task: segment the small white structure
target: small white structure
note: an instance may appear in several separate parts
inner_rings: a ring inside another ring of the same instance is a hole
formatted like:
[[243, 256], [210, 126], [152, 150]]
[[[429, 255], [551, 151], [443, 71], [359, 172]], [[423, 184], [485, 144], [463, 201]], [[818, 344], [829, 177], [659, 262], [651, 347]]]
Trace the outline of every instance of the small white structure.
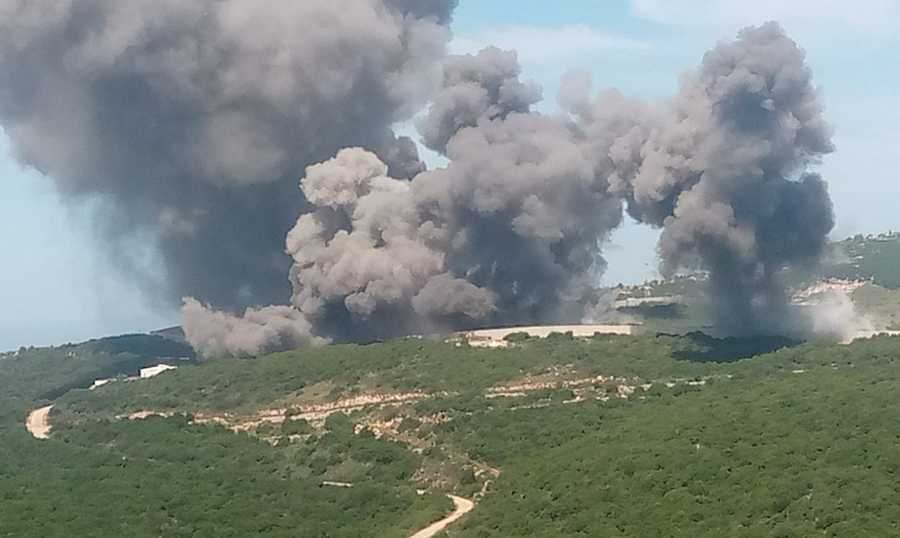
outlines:
[[88, 390], [93, 390], [116, 380], [113, 378], [109, 378], [105, 379], [96, 379]]
[[634, 308], [639, 308], [643, 306], [653, 307], [662, 306], [673, 306], [685, 304], [684, 298], [678, 294], [674, 296], [662, 296], [640, 297], [631, 297], [618, 300], [613, 303], [613, 309]]
[[140, 369], [140, 379], [146, 379], [154, 377], [166, 371], [171, 370], [177, 369], [177, 367], [165, 364], [161, 364], [154, 366]]
[[330, 481], [326, 480], [321, 482], [320, 487], [327, 487], [348, 488], [352, 488], [353, 484], [348, 482]]

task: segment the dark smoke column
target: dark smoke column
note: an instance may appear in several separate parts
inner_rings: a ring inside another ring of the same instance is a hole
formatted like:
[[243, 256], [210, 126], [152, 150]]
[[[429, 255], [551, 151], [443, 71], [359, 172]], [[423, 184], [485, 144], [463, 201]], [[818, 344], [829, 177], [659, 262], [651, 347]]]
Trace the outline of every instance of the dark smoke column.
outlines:
[[[787, 301], [778, 275], [787, 267], [816, 264], [822, 254], [835, 221], [825, 182], [807, 169], [833, 150], [830, 129], [823, 117], [823, 106], [802, 51], [775, 22], [742, 30], [736, 41], [722, 43], [705, 55], [699, 71], [686, 74], [679, 93], [661, 109], [645, 111], [645, 120], [613, 144], [605, 157], [618, 168], [611, 178], [611, 188], [627, 197], [629, 213], [641, 221], [663, 228], [659, 248], [664, 275], [685, 268], [709, 270], [720, 327], [731, 333], [781, 332], [785, 329]], [[575, 111], [590, 125], [590, 109], [575, 98]]]
[[493, 293], [496, 309], [480, 320], [481, 326], [581, 321], [593, 298], [593, 292], [606, 265], [601, 247], [622, 219], [622, 200], [609, 190], [604, 171], [593, 166], [593, 150], [578, 127], [560, 115], [548, 115], [531, 109], [542, 97], [538, 85], [520, 78], [521, 70], [515, 52], [489, 47], [476, 54], [448, 57], [442, 86], [419, 125], [425, 144], [450, 159], [446, 167], [421, 173], [411, 182], [418, 207], [447, 234], [445, 263], [451, 273]]
[[411, 117], [424, 103], [436, 82], [449, 35], [448, 24], [457, 0], [310, 0], [279, 2], [264, 0], [0, 0], [0, 124], [11, 140], [16, 159], [49, 175], [68, 200], [101, 197], [100, 228], [105, 232], [112, 260], [135, 275], [134, 259], [150, 245], [161, 256], [166, 275], [146, 275], [148, 289], [174, 303], [187, 294], [227, 308], [286, 301], [290, 297], [283, 237], [308, 204], [297, 194], [296, 180], [307, 165], [330, 158], [343, 146], [362, 146], [379, 154], [397, 177], [409, 177], [422, 169], [412, 140], [395, 138], [390, 124]]

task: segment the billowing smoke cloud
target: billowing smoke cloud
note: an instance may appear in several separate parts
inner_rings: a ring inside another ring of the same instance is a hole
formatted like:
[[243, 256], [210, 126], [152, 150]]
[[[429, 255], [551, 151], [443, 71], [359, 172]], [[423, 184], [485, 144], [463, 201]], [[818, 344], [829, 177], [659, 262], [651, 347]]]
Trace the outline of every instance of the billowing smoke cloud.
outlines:
[[448, 141], [464, 127], [473, 127], [482, 119], [505, 118], [510, 112], [528, 112], [531, 106], [541, 100], [541, 88], [533, 82], [524, 82], [519, 79], [521, 71], [515, 52], [489, 47], [474, 55], [461, 55], [448, 58], [444, 70], [444, 82], [442, 90], [434, 97], [427, 116], [418, 124], [425, 146], [445, 154]]
[[326, 339], [312, 335], [312, 325], [301, 312], [286, 306], [273, 306], [261, 308], [248, 308], [242, 317], [233, 316], [226, 313], [210, 310], [194, 299], [186, 299], [182, 310], [183, 316], [183, 328], [192, 346], [202, 357], [237, 356], [253, 356], [265, 353], [309, 345], [322, 345], [328, 343]]
[[283, 237], [307, 204], [296, 192], [296, 178], [306, 165], [329, 158], [344, 146], [362, 146], [378, 153], [398, 177], [408, 177], [422, 170], [413, 141], [395, 137], [389, 127], [395, 121], [407, 119], [419, 110], [440, 78], [439, 61], [444, 57], [455, 0], [309, 0], [286, 2], [259, 0], [0, 0], [0, 124], [9, 136], [17, 159], [51, 176], [62, 194], [70, 198], [103, 197], [100, 227], [108, 234], [111, 257], [134, 273], [129, 263], [152, 242], [167, 271], [147, 284], [173, 302], [188, 294], [219, 306], [232, 308], [283, 301], [290, 295]]
[[843, 343], [849, 343], [858, 338], [866, 338], [874, 336], [880, 332], [871, 318], [863, 314], [857, 309], [848, 293], [841, 290], [835, 290], [827, 293], [814, 304], [808, 307], [805, 313], [812, 332], [817, 335], [827, 338], [833, 338]]
[[787, 322], [787, 302], [778, 275], [786, 267], [817, 262], [834, 221], [825, 183], [806, 168], [833, 149], [821, 105], [802, 51], [773, 23], [742, 31], [735, 42], [723, 43], [707, 53], [699, 70], [685, 75], [678, 95], [661, 103], [645, 103], [609, 90], [592, 97], [590, 78], [577, 74], [566, 76], [559, 99], [567, 115], [551, 116], [530, 109], [541, 98], [536, 85], [521, 81], [515, 54], [488, 48], [478, 54], [449, 58], [442, 85], [419, 125], [425, 144], [447, 156], [447, 166], [417, 174], [410, 180], [390, 177], [389, 167], [371, 152], [356, 148], [342, 150], [332, 159], [308, 168], [300, 187], [312, 210], [301, 216], [287, 238], [287, 250], [295, 261], [290, 273], [293, 306], [322, 334], [341, 339], [366, 339], [423, 330], [478, 325], [574, 321], [599, 315], [595, 278], [603, 271], [602, 243], [622, 220], [623, 204], [634, 219], [663, 229], [659, 247], [664, 272], [699, 268], [709, 270], [722, 328], [731, 332], [769, 331]]
[[358, 148], [342, 150], [333, 160], [308, 168], [301, 188], [316, 211], [301, 216], [286, 242], [295, 263], [291, 273], [294, 306], [314, 320], [317, 326], [340, 338], [366, 338], [421, 330], [493, 323], [534, 322], [556, 320], [564, 307], [574, 308], [569, 317], [580, 316], [591, 280], [589, 271], [599, 263], [598, 244], [621, 217], [621, 204], [592, 189], [591, 161], [579, 151], [564, 123], [533, 114], [523, 114], [503, 120], [488, 120], [478, 127], [464, 130], [450, 141], [451, 164], [443, 169], [422, 173], [409, 182], [386, 177], [387, 167], [372, 154]]
[[[448, 166], [418, 174], [411, 180], [391, 178], [386, 163], [362, 148], [345, 149], [326, 162], [308, 167], [300, 185], [305, 199], [315, 209], [301, 216], [287, 238], [287, 251], [295, 261], [289, 275], [294, 289], [292, 305], [312, 322], [318, 332], [339, 339], [360, 340], [414, 332], [496, 324], [549, 322], [561, 319], [577, 321], [583, 316], [597, 277], [606, 265], [600, 255], [600, 244], [621, 221], [622, 201], [610, 193], [605, 179], [597, 175], [590, 149], [568, 118], [546, 116], [529, 109], [540, 97], [536, 84], [519, 81], [520, 70], [514, 53], [489, 48], [479, 54], [448, 59], [442, 90], [419, 125], [430, 145], [448, 157]], [[444, 96], [473, 95], [475, 99], [444, 99]]]
[[[712, 295], [717, 300], [719, 324], [731, 332], [770, 332], [784, 329], [787, 302], [778, 275], [785, 266], [814, 264], [823, 253], [834, 221], [826, 186], [820, 177], [805, 170], [833, 149], [830, 130], [823, 117], [823, 107], [801, 50], [775, 22], [742, 31], [735, 42], [722, 43], [705, 55], [699, 71], [685, 75], [680, 91], [670, 102], [643, 112], [637, 104], [628, 106], [637, 120], [626, 135], [615, 138], [604, 156], [616, 166], [609, 185], [628, 200], [628, 212], [638, 220], [663, 228], [659, 247], [664, 275], [685, 267], [710, 270]], [[573, 112], [591, 130], [598, 116], [608, 121], [608, 104], [601, 100], [591, 105], [584, 94], [589, 85], [578, 79], [569, 81], [562, 94]], [[599, 130], [605, 143], [613, 133], [604, 125]], [[629, 120], [617, 120], [614, 125], [627, 128]]]
[[[638, 213], [641, 207], [664, 207], [674, 200], [659, 244], [665, 272], [691, 263], [690, 258], [699, 257], [701, 266], [710, 269], [714, 295], [721, 298], [719, 320], [734, 332], [778, 331], [785, 319], [783, 288], [778, 281], [779, 271], [785, 267], [815, 263], [823, 255], [834, 220], [826, 183], [817, 175], [805, 171], [833, 149], [831, 131], [823, 117], [823, 106], [801, 49], [773, 22], [760, 27], [742, 31], [737, 42], [722, 44], [705, 56], [700, 72], [681, 89], [665, 131], [659, 131], [647, 145], [645, 163], [653, 161], [649, 172], [639, 171], [631, 195]], [[702, 136], [684, 137], [681, 133], [700, 124]], [[668, 178], [662, 183], [648, 179], [651, 174]]]
[[[343, 338], [366, 338], [378, 335], [407, 332], [423, 324], [416, 321], [419, 316], [482, 318], [494, 308], [491, 293], [463, 280], [446, 275], [446, 233], [438, 223], [421, 218], [410, 182], [387, 177], [388, 167], [374, 155], [360, 148], [344, 149], [332, 160], [308, 168], [301, 189], [317, 210], [300, 217], [287, 239], [287, 250], [295, 260], [290, 276], [295, 289], [292, 304], [331, 333]], [[446, 293], [454, 293], [452, 298], [440, 298]]]
[[[364, 340], [413, 332], [495, 324], [573, 322], [599, 313], [595, 283], [605, 267], [601, 245], [623, 219], [623, 206], [634, 219], [663, 229], [659, 246], [664, 273], [697, 268], [709, 270], [722, 326], [731, 332], [771, 330], [785, 322], [787, 303], [778, 278], [784, 267], [816, 263], [834, 221], [825, 183], [808, 168], [833, 149], [821, 102], [802, 51], [775, 23], [747, 29], [707, 53], [698, 70], [685, 74], [679, 92], [669, 100], [649, 104], [608, 89], [593, 96], [590, 77], [573, 73], [563, 80], [558, 116], [533, 110], [541, 98], [539, 86], [523, 80], [515, 53], [489, 47], [478, 54], [448, 57], [440, 74], [455, 0], [310, 0], [278, 4], [261, 0], [135, 1], [0, 0], [0, 120], [20, 160], [49, 174], [68, 197], [101, 196], [110, 202], [104, 215], [116, 259], [127, 266], [136, 238], [151, 238], [166, 265], [165, 288], [170, 297], [195, 296], [184, 303], [187, 338], [206, 356], [250, 354], [331, 339]], [[423, 144], [447, 157], [447, 166], [425, 171], [412, 140], [396, 137], [389, 126], [414, 115], [430, 99], [431, 105], [418, 122]], [[283, 302], [289, 296], [291, 306], [247, 309], [243, 318], [212, 310]]]
[[496, 323], [535, 323], [577, 320], [582, 314], [585, 299], [606, 266], [600, 254], [600, 245], [621, 221], [621, 201], [607, 192], [605, 179], [596, 175], [588, 146], [582, 143], [571, 126], [563, 120], [534, 113], [511, 113], [504, 119], [482, 119], [477, 127], [463, 129], [449, 141], [447, 155], [451, 161], [448, 167], [420, 174], [412, 183], [418, 204], [440, 221], [449, 238], [447, 263], [452, 273], [493, 291], [497, 297], [498, 315], [489, 321]]

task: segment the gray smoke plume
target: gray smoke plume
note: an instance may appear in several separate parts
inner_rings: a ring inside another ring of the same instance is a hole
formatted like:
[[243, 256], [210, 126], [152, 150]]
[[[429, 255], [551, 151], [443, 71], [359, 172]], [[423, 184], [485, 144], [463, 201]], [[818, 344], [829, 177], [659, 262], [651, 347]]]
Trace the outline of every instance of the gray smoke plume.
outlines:
[[[102, 217], [115, 261], [128, 267], [150, 240], [166, 266], [160, 287], [170, 299], [194, 296], [183, 303], [187, 338], [206, 356], [251, 354], [330, 339], [365, 340], [413, 332], [501, 324], [579, 321], [596, 303], [595, 283], [605, 267], [601, 245], [623, 219], [623, 206], [634, 219], [663, 229], [659, 246], [664, 273], [696, 268], [709, 269], [722, 325], [732, 331], [767, 331], [784, 321], [786, 300], [778, 277], [785, 267], [816, 263], [834, 221], [825, 183], [807, 169], [833, 149], [821, 102], [802, 51], [774, 22], [746, 30], [706, 54], [699, 69], [686, 74], [674, 98], [651, 104], [607, 90], [593, 96], [590, 78], [576, 73], [565, 78], [559, 98], [564, 113], [550, 116], [531, 109], [542, 98], [538, 85], [523, 80], [515, 53], [489, 47], [477, 54], [444, 58], [455, 0], [311, 0], [275, 3], [261, 0], [78, 0], [0, 0], [0, 121], [19, 160], [46, 173], [69, 198], [100, 197], [107, 202]], [[430, 106], [418, 123], [424, 144], [447, 157], [447, 166], [425, 171], [412, 140], [394, 135], [390, 125], [413, 117], [430, 100]], [[293, 306], [248, 308], [242, 318], [217, 311], [286, 301]]]
[[685, 75], [680, 91], [669, 103], [647, 115], [645, 124], [614, 144], [616, 151], [611, 155], [622, 172], [612, 183], [613, 189], [627, 196], [629, 212], [637, 219], [663, 228], [659, 245], [663, 274], [671, 274], [681, 268], [702, 268], [710, 271], [713, 296], [718, 302], [719, 324], [730, 332], [772, 332], [784, 329], [787, 302], [778, 276], [785, 267], [814, 264], [823, 254], [834, 219], [826, 184], [818, 175], [807, 173], [807, 168], [833, 149], [830, 129], [823, 117], [823, 107], [803, 52], [775, 22], [740, 31], [737, 41], [722, 43], [705, 55], [699, 71]]
[[364, 339], [416, 331], [496, 324], [577, 321], [583, 315], [589, 291], [606, 264], [600, 256], [600, 244], [621, 220], [622, 201], [609, 193], [605, 179], [597, 176], [588, 147], [567, 119], [542, 115], [528, 109], [540, 97], [536, 85], [520, 81], [516, 54], [489, 48], [476, 55], [449, 58], [445, 70], [444, 85], [419, 125], [428, 144], [444, 152], [450, 161], [446, 167], [421, 173], [408, 182], [390, 178], [386, 167], [375, 155], [358, 148], [342, 150], [333, 160], [308, 168], [300, 187], [316, 211], [301, 216], [288, 238], [286, 247], [295, 260], [291, 273], [294, 306], [312, 319], [317, 328], [338, 338]]
[[582, 300], [592, 281], [590, 269], [602, 266], [598, 244], [621, 219], [621, 202], [595, 190], [590, 159], [580, 151], [564, 123], [534, 114], [517, 114], [463, 130], [450, 141], [448, 154], [453, 161], [445, 168], [420, 174], [408, 182], [387, 177], [387, 167], [372, 154], [358, 148], [342, 150], [335, 159], [309, 168], [301, 186], [308, 201], [316, 206], [316, 211], [302, 215], [288, 236], [287, 247], [295, 262], [291, 275], [294, 306], [314, 320], [316, 325], [339, 338], [364, 338], [429, 329], [501, 323], [550, 321], [564, 315], [562, 308], [571, 308], [568, 318], [581, 316]]
[[596, 175], [588, 145], [581, 143], [572, 127], [562, 119], [534, 113], [511, 113], [504, 118], [481, 119], [476, 127], [463, 128], [447, 144], [448, 167], [421, 174], [412, 182], [418, 205], [436, 220], [449, 236], [447, 265], [451, 272], [493, 292], [497, 298], [497, 313], [486, 322], [503, 324], [577, 320], [583, 311], [583, 302], [605, 268], [600, 246], [622, 219], [621, 201], [607, 191], [605, 178]]
[[511, 112], [528, 112], [531, 106], [541, 100], [541, 89], [536, 83], [520, 81], [521, 70], [515, 53], [488, 46], [477, 54], [452, 56], [447, 59], [444, 70], [444, 82], [441, 91], [434, 97], [426, 118], [418, 122], [418, 128], [427, 147], [442, 153], [446, 152], [446, 144], [462, 128], [475, 126], [480, 119], [504, 118]]
[[339, 339], [368, 339], [425, 330], [519, 323], [574, 322], [598, 313], [595, 281], [606, 265], [601, 255], [603, 241], [621, 222], [624, 204], [635, 219], [663, 229], [659, 249], [666, 274], [684, 268], [709, 269], [722, 327], [730, 332], [771, 330], [765, 322], [784, 323], [787, 305], [778, 277], [784, 267], [816, 263], [834, 221], [825, 183], [806, 169], [832, 148], [821, 105], [802, 52], [774, 23], [742, 31], [735, 42], [722, 43], [706, 55], [699, 70], [685, 75], [678, 95], [661, 103], [644, 103], [608, 89], [592, 97], [590, 78], [575, 73], [566, 77], [558, 100], [568, 115], [552, 116], [530, 110], [539, 97], [537, 86], [521, 80], [515, 54], [489, 48], [478, 54], [448, 58], [441, 88], [418, 125], [427, 145], [448, 157], [447, 166], [419, 173], [410, 180], [390, 177], [389, 167], [373, 153], [359, 148], [344, 149], [328, 161], [308, 167], [300, 186], [311, 211], [301, 215], [286, 241], [292, 259], [293, 308], [312, 324], [315, 333]]
[[[590, 152], [566, 117], [549, 117], [528, 110], [539, 97], [537, 86], [518, 79], [520, 71], [515, 54], [488, 48], [477, 55], [449, 58], [441, 91], [420, 124], [423, 132], [438, 133], [430, 145], [444, 151], [450, 162], [445, 168], [419, 173], [411, 181], [389, 177], [389, 167], [374, 154], [361, 148], [344, 149], [328, 161], [308, 167], [300, 187], [311, 211], [301, 215], [287, 237], [287, 251], [295, 261], [289, 275], [294, 291], [291, 305], [315, 326], [315, 333], [337, 339], [364, 340], [393, 335], [494, 324], [578, 321], [583, 315], [594, 281], [606, 264], [600, 256], [600, 244], [621, 220], [622, 201], [609, 193], [605, 179], [596, 176]], [[450, 95], [476, 95], [474, 100], [441, 99]]]
[[[293, 305], [316, 323], [317, 327], [341, 338], [364, 339], [386, 334], [407, 333], [427, 323], [416, 321], [420, 314], [453, 317], [458, 315], [479, 318], [493, 308], [491, 294], [463, 280], [446, 275], [445, 233], [436, 223], [420, 218], [410, 182], [387, 177], [388, 169], [375, 155], [359, 148], [341, 150], [334, 159], [308, 168], [301, 185], [306, 198], [316, 207], [315, 211], [302, 215], [287, 237], [287, 250], [295, 262], [290, 275], [294, 288]], [[439, 300], [437, 295], [455, 291], [453, 299]], [[425, 303], [431, 296], [437, 300]]]
[[219, 306], [232, 308], [283, 301], [290, 295], [282, 237], [308, 204], [296, 192], [296, 178], [308, 164], [329, 158], [344, 146], [362, 146], [378, 153], [399, 177], [410, 177], [423, 169], [412, 140], [394, 137], [389, 125], [411, 117], [423, 104], [438, 81], [455, 0], [309, 0], [285, 2], [258, 0], [0, 0], [0, 124], [9, 136], [16, 158], [50, 176], [66, 198], [100, 197], [105, 201], [99, 225], [108, 235], [112, 260], [127, 267], [149, 241], [161, 257], [167, 273], [148, 283], [173, 302], [188, 294]]
[[261, 308], [248, 308], [242, 317], [233, 316], [223, 312], [212, 311], [194, 299], [186, 299], [182, 310], [183, 316], [183, 328], [191, 344], [201, 357], [236, 356], [250, 356], [308, 345], [325, 345], [327, 340], [313, 335], [311, 325], [301, 312], [286, 306], [273, 306]]

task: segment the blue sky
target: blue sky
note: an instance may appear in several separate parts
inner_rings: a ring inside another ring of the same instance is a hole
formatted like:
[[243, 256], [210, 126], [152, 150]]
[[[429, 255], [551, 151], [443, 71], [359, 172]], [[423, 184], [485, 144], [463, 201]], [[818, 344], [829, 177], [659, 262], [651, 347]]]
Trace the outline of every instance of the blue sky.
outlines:
[[[778, 19], [805, 49], [828, 108], [828, 117], [835, 126], [838, 151], [825, 159], [819, 170], [829, 181], [838, 221], [835, 237], [900, 228], [900, 215], [895, 208], [900, 196], [900, 15], [900, 0], [756, 0], [568, 0], [560, 3], [543, 0], [461, 0], [454, 24], [453, 52], [472, 52], [489, 43], [518, 50], [526, 76], [542, 83], [546, 101], [542, 108], [553, 111], [559, 76], [574, 68], [592, 72], [596, 87], [617, 87], [627, 94], [660, 99], [674, 92], [680, 73], [697, 65], [704, 52], [719, 40], [732, 37], [739, 27]], [[36, 172], [23, 169], [11, 157], [7, 140], [0, 134], [0, 338], [0, 350], [26, 345], [75, 341], [101, 335], [156, 328], [177, 323], [177, 312], [154, 309], [152, 297], [143, 296], [128, 278], [111, 269], [90, 230], [96, 201], [86, 200], [76, 205], [62, 205], [48, 180]], [[605, 282], [634, 281], [654, 275], [656, 231], [628, 224], [615, 234], [606, 252], [610, 265]]]

